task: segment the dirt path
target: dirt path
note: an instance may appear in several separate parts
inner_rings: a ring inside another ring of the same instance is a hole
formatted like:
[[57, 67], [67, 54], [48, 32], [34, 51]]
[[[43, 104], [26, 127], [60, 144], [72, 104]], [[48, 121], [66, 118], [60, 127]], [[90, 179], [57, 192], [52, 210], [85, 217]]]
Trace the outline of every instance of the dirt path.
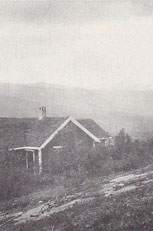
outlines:
[[4, 214], [0, 212], [0, 227], [6, 223], [12, 221], [18, 224], [24, 223], [31, 220], [38, 220], [42, 218], [65, 210], [68, 209], [77, 204], [87, 203], [90, 201], [94, 200], [97, 195], [100, 195], [106, 197], [113, 195], [117, 195], [128, 191], [134, 190], [139, 187], [144, 187], [145, 185], [153, 182], [153, 171], [147, 171], [143, 173], [138, 173], [138, 172], [115, 177], [109, 180], [108, 183], [103, 183], [97, 182], [97, 186], [95, 188], [94, 186], [92, 190], [83, 190], [78, 193], [71, 195], [65, 197], [60, 199], [58, 198], [51, 199], [46, 203], [45, 204], [42, 200], [41, 203], [37, 204], [32, 208], [26, 209], [23, 211], [16, 213], [11, 212], [8, 214]]

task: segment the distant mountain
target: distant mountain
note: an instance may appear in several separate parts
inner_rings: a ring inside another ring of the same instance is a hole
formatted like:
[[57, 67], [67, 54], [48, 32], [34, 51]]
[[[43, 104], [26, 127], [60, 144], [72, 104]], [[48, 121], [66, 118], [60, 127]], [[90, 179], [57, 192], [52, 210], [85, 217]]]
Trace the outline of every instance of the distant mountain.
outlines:
[[91, 118], [98, 122], [103, 128], [114, 135], [122, 128], [124, 127], [131, 136], [135, 138], [141, 138], [145, 139], [149, 136], [153, 136], [153, 90], [129, 90], [124, 91], [112, 90], [107, 91], [105, 90], [92, 90], [54, 85], [44, 83], [28, 84], [10, 84], [4, 83], [0, 85], [0, 117], [38, 117], [38, 110], [39, 106], [44, 105], [47, 107], [47, 116], [68, 116], [70, 115], [76, 118]]

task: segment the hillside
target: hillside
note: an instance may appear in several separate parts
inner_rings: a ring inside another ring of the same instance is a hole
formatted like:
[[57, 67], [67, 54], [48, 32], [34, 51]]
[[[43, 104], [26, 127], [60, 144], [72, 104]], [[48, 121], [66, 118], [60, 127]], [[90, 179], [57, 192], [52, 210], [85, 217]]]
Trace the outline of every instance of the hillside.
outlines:
[[4, 231], [27, 231], [27, 229], [32, 231], [63, 231], [61, 230], [70, 231], [100, 231], [104, 230], [108, 231], [112, 230], [117, 231], [121, 230], [128, 231], [136, 230], [135, 231], [145, 230], [151, 231], [153, 223], [152, 217], [153, 211], [152, 204], [153, 200], [152, 185], [153, 182], [152, 177], [153, 175], [152, 166], [150, 166], [129, 172], [115, 175], [116, 176], [99, 177], [87, 179], [83, 182], [75, 187], [63, 187], [63, 185], [59, 185], [55, 187], [48, 187], [44, 185], [43, 189], [25, 196], [19, 197], [11, 201], [1, 203], [0, 218], [0, 229]]
[[107, 130], [114, 135], [119, 131], [119, 129], [124, 127], [129, 134], [135, 138], [147, 138], [147, 136], [152, 136], [153, 132], [153, 90], [129, 90], [124, 91], [120, 90], [93, 90], [68, 87], [56, 85], [51, 85], [43, 83], [31, 84], [4, 84], [0, 84], [0, 117], [37, 117], [38, 113], [38, 107], [44, 104], [47, 108], [47, 112], [48, 116], [66, 116], [70, 115], [76, 118], [91, 118], [98, 122], [105, 130]]

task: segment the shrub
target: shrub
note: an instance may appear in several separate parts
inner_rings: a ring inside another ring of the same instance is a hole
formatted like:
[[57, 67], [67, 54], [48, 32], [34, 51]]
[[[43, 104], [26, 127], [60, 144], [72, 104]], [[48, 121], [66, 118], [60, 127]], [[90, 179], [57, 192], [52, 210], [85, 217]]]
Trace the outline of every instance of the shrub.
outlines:
[[43, 187], [49, 184], [59, 184], [65, 187], [77, 187], [87, 178], [91, 177], [107, 175], [115, 173], [122, 171], [127, 171], [141, 167], [146, 165], [152, 163], [153, 159], [153, 139], [148, 139], [146, 142], [137, 140], [133, 141], [129, 135], [125, 133], [123, 128], [115, 138], [115, 144], [112, 146], [104, 147], [103, 145], [99, 145], [95, 150], [84, 146], [79, 146], [74, 149], [65, 149], [57, 153], [56, 149], [51, 154], [49, 153], [43, 163], [44, 167], [47, 171], [45, 175], [39, 176], [34, 176], [29, 173], [21, 168], [20, 163], [22, 156], [18, 155], [15, 157], [14, 153], [7, 150], [0, 153], [0, 196], [1, 200], [7, 200], [30, 192]]

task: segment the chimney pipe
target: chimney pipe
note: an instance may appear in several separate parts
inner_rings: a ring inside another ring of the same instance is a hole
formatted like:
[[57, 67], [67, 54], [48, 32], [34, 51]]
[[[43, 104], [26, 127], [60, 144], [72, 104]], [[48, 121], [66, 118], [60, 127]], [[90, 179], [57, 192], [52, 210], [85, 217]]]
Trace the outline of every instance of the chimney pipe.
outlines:
[[39, 120], [41, 120], [45, 118], [46, 118], [46, 107], [42, 106], [39, 108]]

